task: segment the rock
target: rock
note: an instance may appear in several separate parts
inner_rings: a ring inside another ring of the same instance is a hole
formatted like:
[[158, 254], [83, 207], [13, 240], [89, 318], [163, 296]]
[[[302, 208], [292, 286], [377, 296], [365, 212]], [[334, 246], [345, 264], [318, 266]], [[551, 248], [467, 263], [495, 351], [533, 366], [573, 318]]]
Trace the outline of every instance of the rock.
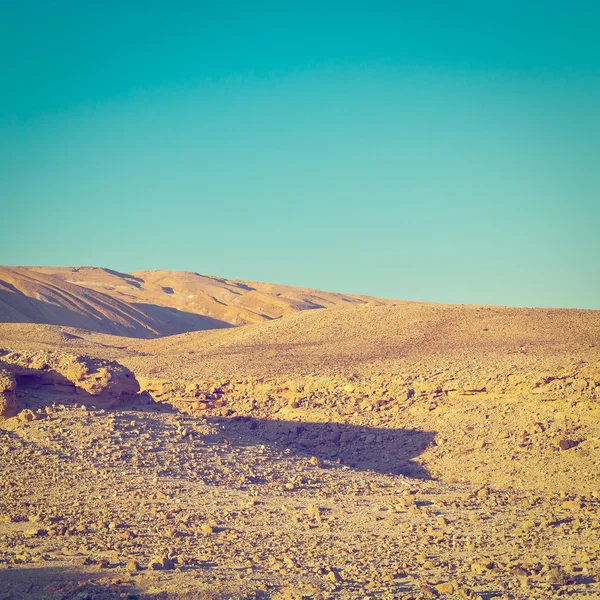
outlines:
[[18, 411], [18, 406], [15, 393], [16, 385], [16, 380], [13, 375], [4, 365], [0, 360], [0, 418], [8, 418], [16, 415]]
[[420, 588], [420, 592], [422, 597], [426, 599], [430, 599], [437, 598], [438, 596], [438, 591], [433, 587], [429, 585], [423, 584], [422, 584]]
[[322, 468], [324, 464], [322, 460], [319, 458], [315, 456], [312, 456], [309, 461], [310, 463], [311, 464], [317, 467]]
[[574, 440], [568, 439], [562, 439], [558, 441], [558, 445], [561, 450], [567, 450], [576, 447], [578, 444], [578, 442]]
[[108, 408], [118, 405], [139, 392], [140, 386], [132, 372], [117, 362], [80, 355], [50, 351], [26, 352], [15, 352], [0, 350], [1, 369], [4, 374], [0, 379], [0, 388], [10, 385], [9, 378], [15, 379], [17, 391], [20, 379], [27, 378], [29, 385], [36, 382], [47, 390], [64, 394], [74, 392], [76, 401], [84, 405]]
[[336, 569], [332, 569], [327, 573], [326, 578], [335, 583], [343, 581], [341, 576], [339, 574]]
[[126, 569], [130, 572], [135, 572], [141, 570], [141, 568], [138, 562], [139, 561], [133, 560], [129, 560], [126, 565]]
[[342, 443], [347, 443], [352, 441], [356, 438], [354, 432], [347, 430], [342, 432], [338, 440]]
[[487, 488], [482, 488], [478, 490], [477, 490], [476, 494], [479, 499], [487, 499], [489, 496], [489, 489]]
[[549, 570], [546, 577], [548, 582], [553, 585], [559, 586], [563, 586], [568, 584], [569, 578], [565, 571], [559, 567], [554, 567]]
[[566, 501], [561, 503], [560, 508], [564, 509], [565, 510], [573, 510], [573, 511], [582, 509], [583, 508], [583, 504], [578, 500], [569, 500], [571, 501]]
[[35, 413], [29, 409], [26, 409], [19, 412], [18, 416], [17, 416], [20, 421], [26, 422], [30, 422], [37, 419], [37, 417]]
[[0, 523], [10, 523], [15, 522], [19, 519], [11, 515], [3, 514], [4, 515], [0, 515]]
[[200, 529], [203, 534], [208, 535], [213, 534], [214, 530], [212, 526], [211, 525], [207, 523], [203, 523]]
[[174, 562], [165, 556], [156, 556], [151, 558], [147, 567], [152, 570], [174, 570], [175, 568]]
[[18, 406], [14, 392], [6, 392], [4, 393], [0, 393], [0, 418], [7, 418], [12, 417], [16, 415], [18, 411]]
[[454, 584], [449, 582], [447, 583], [441, 583], [436, 585], [435, 588], [438, 593], [443, 594], [451, 594], [454, 592], [455, 588]]
[[16, 388], [16, 380], [14, 376], [8, 369], [4, 362], [0, 360], [0, 394], [8, 392], [14, 392]]
[[25, 537], [28, 538], [39, 537], [43, 536], [47, 534], [47, 530], [40, 528], [29, 528], [31, 529], [27, 529], [23, 532]]
[[519, 578], [525, 578], [529, 576], [531, 574], [527, 570], [520, 566], [518, 566], [512, 569], [512, 573]]
[[315, 505], [310, 505], [308, 508], [308, 513], [310, 517], [315, 519], [316, 520], [320, 521], [321, 517], [320, 509]]

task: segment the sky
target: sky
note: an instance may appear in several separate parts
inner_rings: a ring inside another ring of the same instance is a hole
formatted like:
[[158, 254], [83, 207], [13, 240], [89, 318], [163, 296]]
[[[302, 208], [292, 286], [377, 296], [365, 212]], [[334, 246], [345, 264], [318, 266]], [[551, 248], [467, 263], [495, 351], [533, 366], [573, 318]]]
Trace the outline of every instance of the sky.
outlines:
[[94, 265], [125, 271], [167, 269], [403, 299], [458, 303], [600, 309], [600, 6], [598, 2], [519, 1], [269, 2], [0, 0], [0, 263], [10, 265]]

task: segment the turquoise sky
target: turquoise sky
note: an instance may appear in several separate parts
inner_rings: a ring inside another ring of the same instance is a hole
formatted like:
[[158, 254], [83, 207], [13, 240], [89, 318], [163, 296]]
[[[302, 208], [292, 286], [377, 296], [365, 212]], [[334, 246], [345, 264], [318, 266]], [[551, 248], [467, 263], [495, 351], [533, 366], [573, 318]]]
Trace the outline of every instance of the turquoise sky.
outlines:
[[171, 269], [407, 299], [534, 306], [600, 308], [600, 7], [599, 2], [493, 2], [206, 2], [0, 0], [0, 262], [4, 264], [93, 265], [122, 270]]

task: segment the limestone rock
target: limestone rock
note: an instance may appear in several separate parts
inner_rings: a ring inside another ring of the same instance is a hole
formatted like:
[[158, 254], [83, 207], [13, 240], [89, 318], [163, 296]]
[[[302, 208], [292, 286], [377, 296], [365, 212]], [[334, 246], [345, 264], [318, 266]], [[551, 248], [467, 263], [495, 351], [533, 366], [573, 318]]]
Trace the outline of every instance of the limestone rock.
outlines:
[[16, 381], [12, 373], [0, 362], [0, 417], [11, 417], [17, 414], [18, 408], [15, 395]]
[[[14, 352], [7, 350], [0, 350], [0, 396], [7, 405], [7, 395], [23, 386], [28, 386], [40, 391], [58, 392], [64, 395], [73, 393], [73, 400], [85, 405], [109, 408], [118, 405], [139, 392], [139, 384], [131, 371], [117, 362], [80, 355], [49, 351], [27, 352]], [[0, 399], [0, 415], [4, 416], [2, 406], [2, 400]]]

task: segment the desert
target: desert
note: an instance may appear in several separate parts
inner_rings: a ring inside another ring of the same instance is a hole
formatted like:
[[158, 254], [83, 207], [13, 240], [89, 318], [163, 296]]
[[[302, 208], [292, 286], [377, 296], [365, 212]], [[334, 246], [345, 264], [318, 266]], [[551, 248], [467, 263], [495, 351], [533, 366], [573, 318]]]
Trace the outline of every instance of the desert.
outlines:
[[600, 600], [600, 2], [338, 1], [0, 0], [0, 600]]
[[[2, 598], [314, 598], [591, 598], [600, 596], [599, 544], [600, 408], [600, 312], [591, 310], [517, 308], [396, 301], [221, 280], [174, 272], [127, 274], [92, 268], [57, 269], [3, 268], [0, 340], [1, 455], [0, 534], [0, 593]], [[167, 336], [159, 332], [186, 322], [194, 329]], [[190, 307], [190, 291], [213, 297]], [[201, 330], [191, 314], [211, 318]], [[184, 315], [169, 322], [164, 308]], [[130, 336], [114, 335], [116, 327], [129, 328]], [[95, 321], [94, 329], [71, 326], [77, 323]], [[145, 320], [133, 311], [142, 305]], [[115, 319], [116, 298], [122, 321]]]

